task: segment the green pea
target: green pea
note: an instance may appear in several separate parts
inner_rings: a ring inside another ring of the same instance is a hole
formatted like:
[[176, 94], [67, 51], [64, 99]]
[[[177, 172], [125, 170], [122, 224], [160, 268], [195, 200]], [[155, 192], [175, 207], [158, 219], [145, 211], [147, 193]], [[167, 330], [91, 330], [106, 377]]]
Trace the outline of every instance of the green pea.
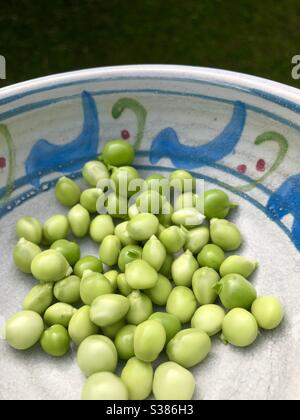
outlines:
[[134, 347], [133, 340], [136, 327], [137, 326], [128, 324], [121, 328], [118, 332], [115, 338], [115, 345], [118, 353], [118, 357], [123, 360], [127, 360], [134, 356]]
[[149, 320], [155, 320], [161, 323], [161, 325], [165, 328], [166, 336], [166, 343], [168, 343], [181, 329], [182, 328], [181, 323], [178, 318], [174, 315], [164, 312], [154, 312], [149, 318]]
[[230, 210], [238, 205], [234, 203], [231, 203], [228, 196], [224, 191], [217, 189], [212, 189], [204, 192], [204, 212], [205, 216], [209, 219], [215, 218], [222, 219], [226, 218]]
[[117, 283], [119, 292], [124, 296], [127, 297], [133, 290], [129, 285], [127, 281], [124, 273], [120, 273], [117, 278]]
[[253, 261], [241, 256], [236, 255], [232, 255], [232, 256], [227, 257], [223, 262], [220, 267], [220, 275], [223, 277], [228, 274], [230, 274], [234, 273], [239, 274], [246, 278], [248, 278], [254, 271], [257, 267], [258, 266], [257, 262]]
[[31, 271], [34, 277], [38, 280], [42, 282], [55, 282], [61, 280], [66, 277], [70, 275], [73, 271], [68, 262], [62, 254], [57, 251], [49, 249], [51, 250], [44, 251], [36, 255], [33, 259], [31, 265]]
[[190, 250], [193, 254], [197, 254], [202, 250], [204, 246], [208, 244], [210, 236], [209, 235], [209, 230], [206, 226], [202, 226], [200, 227], [194, 228], [189, 230], [186, 234], [186, 241], [184, 247], [185, 250]]
[[163, 349], [165, 345], [166, 339], [166, 335], [164, 327], [157, 321], [151, 320], [147, 320], [138, 325], [136, 328], [134, 336], [134, 348], [135, 356], [139, 359], [146, 362], [151, 362], [157, 359], [160, 353]]
[[207, 356], [210, 351], [211, 347], [211, 341], [207, 333], [203, 331], [193, 328], [189, 328], [181, 331], [176, 334], [169, 342], [167, 346], [167, 353], [169, 360], [173, 361], [181, 365], [186, 368], [190, 368], [203, 361]]
[[76, 263], [80, 258], [80, 246], [75, 242], [73, 242], [63, 239], [55, 241], [51, 246], [50, 249], [53, 249], [61, 253], [67, 260], [71, 266], [74, 266]]
[[128, 299], [130, 304], [130, 307], [127, 313], [126, 319], [129, 324], [137, 325], [147, 320], [152, 313], [153, 309], [152, 303], [149, 297], [143, 293], [142, 294], [139, 290], [135, 290], [128, 295]]
[[196, 208], [184, 208], [176, 211], [172, 214], [172, 222], [176, 225], [183, 226], [187, 228], [192, 228], [198, 226], [202, 224], [205, 218], [205, 216], [200, 213]]
[[105, 327], [102, 327], [102, 330], [103, 334], [113, 340], [116, 336], [119, 330], [125, 326], [125, 319], [120, 319], [122, 320], [118, 321], [115, 323]]
[[154, 173], [146, 178], [145, 181], [145, 188], [148, 190], [154, 190], [158, 192], [165, 197], [169, 184], [168, 180], [164, 176], [160, 174]]
[[214, 286], [215, 291], [219, 294], [220, 299], [224, 307], [228, 309], [238, 308], [250, 309], [252, 304], [256, 298], [257, 294], [255, 289], [250, 282], [248, 282], [245, 278], [238, 274], [229, 274], [222, 278], [219, 283]]
[[79, 367], [83, 374], [89, 377], [95, 373], [102, 372], [113, 372], [116, 370], [117, 362], [117, 352], [113, 342], [109, 338], [102, 335], [93, 335], [84, 339], [81, 343], [78, 348], [77, 355], [77, 362]]
[[171, 269], [173, 261], [173, 259], [172, 255], [168, 254], [167, 254], [165, 258], [165, 260], [159, 272], [161, 274], [169, 279], [170, 279], [172, 275], [171, 273]]
[[68, 214], [68, 218], [71, 228], [73, 235], [79, 238], [86, 236], [89, 230], [90, 224], [91, 221], [89, 212], [82, 206], [82, 205], [78, 204], [76, 206], [72, 207]]
[[212, 304], [204, 305], [197, 309], [191, 321], [192, 328], [196, 328], [205, 332], [210, 336], [212, 336], [218, 333], [222, 330], [222, 324], [225, 316], [225, 312], [222, 307]]
[[80, 299], [80, 278], [74, 275], [73, 275], [66, 278], [55, 283], [53, 292], [56, 299], [60, 302], [69, 304], [73, 304], [79, 301]]
[[80, 297], [82, 301], [85, 305], [91, 305], [95, 298], [102, 295], [113, 293], [113, 289], [109, 281], [103, 274], [91, 271], [92, 270], [86, 270], [83, 274], [80, 285]]
[[137, 245], [126, 245], [121, 251], [119, 255], [118, 262], [119, 269], [123, 272], [125, 271], [126, 264], [127, 264], [137, 259], [141, 259], [142, 257], [142, 251], [143, 251], [141, 247]]
[[182, 249], [185, 243], [186, 239], [186, 234], [184, 230], [177, 226], [171, 226], [167, 228], [159, 235], [159, 239], [166, 249], [167, 253], [171, 254], [176, 253]]
[[44, 328], [44, 324], [42, 319], [40, 315], [35, 312], [31, 311], [23, 311], [19, 312], [7, 320], [5, 324], [5, 336], [6, 340], [10, 346], [18, 350], [26, 350], [30, 348], [36, 344], [39, 340], [43, 332]]
[[81, 191], [79, 187], [73, 180], [65, 176], [60, 178], [56, 184], [55, 189], [55, 195], [57, 199], [62, 205], [67, 207], [71, 207], [78, 203], [80, 198]]
[[83, 306], [75, 312], [70, 321], [68, 329], [69, 334], [73, 342], [78, 346], [83, 340], [92, 335], [97, 334], [98, 330], [98, 326], [93, 323], [90, 318], [90, 306]]
[[104, 146], [101, 157], [106, 164], [119, 167], [125, 165], [130, 165], [133, 161], [135, 156], [135, 152], [133, 146], [125, 140], [112, 140], [108, 142]]
[[92, 322], [101, 327], [105, 327], [119, 321], [126, 316], [130, 305], [129, 300], [125, 297], [120, 295], [112, 294], [107, 294], [98, 297], [94, 300], [91, 306], [90, 314], [90, 318]]
[[106, 236], [114, 234], [114, 225], [112, 217], [109, 215], [97, 215], [92, 221], [90, 227], [90, 235], [93, 240], [97, 242], [102, 242], [103, 240]]
[[83, 388], [81, 400], [128, 400], [128, 391], [125, 385], [120, 378], [119, 378], [114, 374], [110, 372], [102, 372], [91, 375], [87, 380]]
[[18, 220], [18, 221], [16, 225], [16, 234], [19, 239], [23, 238], [33, 243], [38, 245], [41, 243], [42, 239], [42, 226], [40, 222], [35, 218], [31, 217], [23, 217]]
[[192, 286], [193, 292], [199, 304], [202, 305], [210, 304], [214, 303], [217, 298], [218, 294], [213, 287], [219, 282], [220, 278], [219, 274], [213, 269], [208, 267], [203, 267], [197, 270], [196, 270], [193, 276], [192, 281]]
[[138, 171], [134, 168], [130, 166], [123, 166], [121, 167], [115, 167], [112, 172], [111, 179], [114, 184], [114, 190], [119, 194], [128, 197], [130, 197], [137, 192], [131, 189], [129, 191], [130, 183], [135, 180], [140, 178], [139, 175]]
[[97, 187], [98, 182], [104, 179], [109, 179], [110, 177], [107, 167], [101, 162], [97, 161], [90, 161], [85, 164], [83, 168], [82, 173], [84, 179], [87, 183], [89, 185], [92, 187]]
[[61, 325], [65, 327], [69, 327], [68, 326], [72, 317], [76, 314], [77, 310], [72, 306], [69, 304], [59, 302], [54, 304], [48, 308], [44, 314], [44, 321], [50, 326], [57, 324]]
[[199, 200], [199, 199], [198, 195], [193, 193], [194, 192], [189, 191], [179, 195], [175, 198], [174, 204], [174, 208], [176, 211], [185, 208], [196, 208], [198, 204]]
[[190, 287], [192, 284], [192, 278], [194, 273], [198, 268], [199, 266], [191, 251], [187, 250], [184, 254], [175, 259], [172, 265], [172, 276], [174, 283], [178, 286], [185, 286]]
[[130, 236], [135, 240], [140, 241], [145, 241], [149, 239], [153, 235], [155, 235], [158, 229], [159, 222], [156, 216], [152, 214], [148, 213], [141, 213], [131, 219], [128, 224], [127, 228]]
[[193, 191], [195, 188], [195, 180], [192, 175], [188, 172], [184, 170], [174, 170], [169, 176], [169, 180], [171, 184], [171, 185], [175, 190], [180, 191], [183, 193]]
[[153, 303], [157, 305], [162, 306], [166, 305], [169, 296], [172, 290], [172, 285], [168, 278], [160, 274], [158, 274], [158, 278], [157, 282], [153, 288], [147, 289], [144, 291], [146, 295], [150, 298]]
[[225, 251], [233, 251], [239, 248], [241, 244], [242, 240], [240, 232], [236, 225], [226, 220], [222, 219], [211, 219], [210, 230], [210, 234], [212, 242], [220, 247]]
[[118, 286], [117, 283], [118, 271], [114, 270], [110, 270], [105, 273], [104, 274], [106, 278], [107, 278], [110, 283], [112, 287], [113, 292], [115, 292]]
[[103, 265], [101, 261], [97, 258], [93, 256], [86, 256], [82, 258], [81, 258], [76, 264], [74, 268], [74, 274], [79, 277], [81, 278], [82, 277], [85, 270], [90, 270], [94, 272], [98, 272], [102, 273], [103, 269]]
[[282, 321], [284, 315], [284, 311], [282, 305], [276, 297], [270, 296], [261, 296], [256, 299], [252, 304], [251, 311], [257, 322], [259, 327], [268, 330], [274, 329], [278, 327]]
[[130, 237], [127, 227], [128, 227], [128, 221], [126, 221], [119, 224], [115, 227], [114, 234], [118, 237], [121, 242], [122, 245], [125, 246], [130, 245], [134, 245], [138, 242], [136, 241]]
[[115, 193], [116, 192], [111, 192], [113, 193], [108, 194], [104, 203], [103, 207], [101, 207], [98, 203], [98, 211], [99, 213], [103, 211], [107, 212], [112, 218], [123, 219], [127, 219], [128, 206], [128, 202], [126, 197], [120, 195]]
[[191, 400], [193, 396], [195, 389], [196, 384], [193, 376], [191, 372], [176, 363], [172, 362], [165, 362], [160, 365], [156, 370], [154, 374], [153, 385], [153, 393], [156, 400]]
[[43, 228], [43, 236], [47, 243], [50, 244], [60, 239], [63, 239], [67, 237], [69, 230], [69, 223], [67, 217], [63, 215], [55, 215], [51, 217], [44, 223]]
[[129, 219], [133, 219], [136, 216], [141, 213], [138, 208], [136, 204], [131, 205], [128, 209], [128, 215]]
[[225, 343], [229, 343], [237, 347], [246, 347], [252, 344], [256, 340], [258, 333], [258, 328], [257, 323], [253, 315], [246, 310], [241, 308], [235, 308], [227, 313], [223, 321], [222, 335], [222, 339]]
[[148, 289], [154, 287], [158, 280], [158, 276], [157, 273], [152, 266], [145, 261], [141, 259], [137, 259], [126, 265], [125, 270], [125, 278], [131, 288], [136, 289]]
[[136, 206], [140, 213], [146, 213], [159, 214], [162, 210], [164, 199], [157, 191], [153, 190], [147, 190], [140, 193], [136, 200]]
[[218, 271], [221, 265], [225, 259], [225, 255], [223, 249], [218, 246], [214, 244], [206, 244], [200, 252], [197, 257], [197, 259], [199, 263], [202, 267], [208, 267], [213, 268], [213, 269]]
[[135, 357], [131, 357], [127, 362], [122, 371], [121, 376], [122, 381], [124, 382], [128, 390], [130, 400], [144, 400], [150, 396], [152, 390], [153, 374], [153, 369], [151, 364], [140, 360]]
[[53, 283], [46, 283], [44, 284], [39, 284], [33, 287], [26, 296], [24, 300], [22, 305], [24, 310], [30, 310], [36, 312], [40, 314], [44, 313], [47, 308], [51, 305], [53, 298]]
[[155, 235], [153, 235], [145, 244], [143, 248], [142, 257], [142, 259], [148, 262], [156, 271], [160, 270], [163, 264], [166, 257], [166, 250], [163, 244], [159, 241]]
[[157, 214], [157, 217], [159, 221], [160, 225], [161, 225], [164, 227], [168, 227], [172, 225], [172, 216], [174, 211], [173, 207], [168, 201], [164, 200], [163, 201], [160, 214]]
[[194, 295], [192, 291], [188, 287], [182, 286], [176, 286], [171, 292], [168, 298], [166, 309], [167, 312], [174, 315], [178, 318], [180, 322], [185, 323], [190, 321], [197, 307], [197, 303]]
[[40, 344], [44, 352], [54, 357], [60, 357], [64, 355], [69, 351], [70, 345], [70, 340], [69, 335], [66, 329], [61, 325], [54, 325], [44, 331], [40, 340]]
[[100, 246], [99, 251], [99, 256], [101, 261], [105, 264], [109, 266], [114, 266], [118, 261], [119, 256], [121, 249], [121, 243], [118, 237], [114, 235], [107, 235], [103, 240]]
[[100, 188], [89, 188], [82, 192], [82, 193], [80, 197], [80, 202], [81, 206], [85, 208], [89, 213], [96, 213], [97, 209], [97, 203], [99, 198], [104, 194], [102, 189]]
[[31, 273], [31, 264], [33, 260], [37, 255], [41, 253], [41, 250], [39, 246], [33, 243], [28, 241], [24, 238], [21, 238], [18, 242], [13, 251], [13, 259], [16, 266], [19, 270], [25, 273]]

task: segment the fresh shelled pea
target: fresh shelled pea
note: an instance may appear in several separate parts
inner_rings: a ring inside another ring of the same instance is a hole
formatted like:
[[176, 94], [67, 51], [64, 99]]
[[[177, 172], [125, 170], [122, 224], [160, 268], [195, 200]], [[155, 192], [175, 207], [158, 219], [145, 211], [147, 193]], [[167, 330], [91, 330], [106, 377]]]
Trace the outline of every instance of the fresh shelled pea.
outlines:
[[172, 276], [174, 283], [178, 286], [185, 286], [190, 287], [192, 284], [192, 278], [195, 272], [199, 266], [197, 261], [194, 257], [190, 250], [188, 250], [173, 261], [171, 272], [172, 270]]
[[38, 245], [41, 243], [42, 239], [42, 226], [40, 222], [35, 218], [33, 217], [26, 216], [19, 219], [16, 225], [16, 234], [19, 239], [23, 238], [30, 242], [34, 243], [34, 244]]
[[181, 323], [178, 318], [174, 315], [169, 313], [163, 312], [154, 312], [149, 318], [149, 320], [155, 320], [161, 323], [161, 325], [165, 328], [166, 336], [166, 343], [167, 343], [180, 331], [182, 327]]
[[18, 350], [26, 350], [30, 348], [36, 344], [39, 340], [42, 334], [44, 329], [44, 325], [43, 321], [41, 317], [38, 313], [31, 311], [21, 311], [16, 314], [7, 320], [5, 324], [5, 338], [9, 345], [14, 348]]
[[227, 274], [231, 274], [234, 273], [239, 274], [246, 278], [248, 278], [256, 269], [258, 265], [257, 262], [246, 258], [242, 256], [234, 255], [233, 255], [226, 258], [221, 265], [219, 271], [221, 276], [223, 277], [227, 275]]
[[84, 190], [81, 194], [80, 198], [80, 202], [81, 206], [85, 208], [89, 213], [96, 213], [97, 209], [97, 202], [99, 198], [103, 195], [103, 190], [100, 188], [91, 188]]
[[103, 265], [101, 261], [97, 258], [93, 256], [85, 256], [80, 259], [75, 265], [74, 270], [74, 274], [77, 276], [81, 278], [82, 277], [85, 270], [90, 270], [94, 272], [97, 272], [102, 273], [103, 269]]
[[216, 218], [221, 219], [225, 219], [229, 213], [230, 209], [235, 208], [238, 204], [231, 203], [229, 198], [227, 194], [223, 191], [218, 189], [212, 189], [204, 192], [204, 212], [205, 216], [209, 219]]
[[77, 362], [79, 367], [83, 374], [89, 377], [95, 373], [102, 372], [113, 372], [116, 370], [117, 362], [117, 352], [114, 344], [109, 338], [102, 335], [91, 335], [82, 341], [78, 348], [77, 355]]
[[246, 347], [252, 344], [256, 340], [258, 333], [258, 326], [256, 320], [253, 315], [246, 310], [241, 308], [235, 308], [228, 312], [223, 320], [222, 333], [221, 339], [226, 343], [229, 343], [237, 347]]
[[94, 300], [91, 306], [90, 313], [90, 318], [92, 322], [100, 327], [105, 327], [119, 321], [126, 316], [130, 306], [129, 300], [125, 297], [121, 295], [113, 294], [107, 294], [98, 297]]
[[155, 235], [158, 229], [159, 222], [156, 216], [152, 214], [148, 213], [140, 213], [132, 218], [128, 223], [127, 227], [129, 234], [134, 240], [141, 241], [145, 241], [149, 239], [153, 235]]
[[83, 238], [87, 233], [89, 231], [90, 223], [91, 221], [89, 212], [82, 206], [82, 205], [78, 204], [76, 206], [72, 207], [68, 214], [68, 218], [73, 235], [79, 238]]
[[121, 251], [119, 255], [118, 261], [118, 265], [119, 269], [123, 272], [125, 272], [126, 263], [127, 264], [137, 259], [141, 259], [143, 250], [140, 246], [136, 245], [126, 245]]
[[225, 259], [225, 255], [223, 249], [218, 246], [214, 244], [206, 244], [200, 252], [197, 257], [198, 263], [199, 261], [200, 266], [213, 268], [214, 270], [218, 271], [221, 265]]
[[116, 192], [111, 192], [113, 193], [108, 194], [105, 201], [103, 202], [103, 206], [100, 206], [99, 202], [98, 204], [98, 212], [101, 213], [105, 212], [109, 214], [112, 218], [117, 219], [121, 219], [125, 220], [127, 219], [128, 207], [128, 202], [126, 197], [120, 195], [115, 193]]
[[180, 191], [183, 193], [190, 192], [194, 190], [195, 188], [195, 180], [192, 175], [188, 172], [184, 170], [174, 170], [169, 176], [170, 186], [174, 188], [175, 190]]
[[140, 214], [141, 213], [148, 213], [157, 214], [161, 213], [164, 201], [165, 201], [164, 197], [161, 196], [158, 191], [152, 190], [148, 190], [141, 192], [139, 196], [137, 198], [135, 203]]
[[212, 242], [220, 247], [225, 251], [233, 251], [239, 248], [241, 244], [242, 240], [240, 232], [236, 225], [224, 219], [218, 219], [212, 218], [210, 225], [210, 234]]
[[82, 400], [128, 400], [128, 391], [125, 385], [121, 379], [116, 375], [110, 372], [99, 372], [101, 373], [96, 373], [89, 377], [84, 385], [81, 396]]
[[211, 347], [211, 341], [207, 333], [203, 331], [193, 328], [189, 328], [181, 331], [176, 334], [169, 342], [167, 346], [167, 353], [169, 360], [177, 363], [186, 368], [190, 368], [203, 361], [207, 356], [210, 351]]
[[97, 215], [92, 221], [90, 225], [90, 229], [89, 232], [92, 239], [96, 242], [102, 242], [103, 240], [106, 236], [114, 234], [114, 225], [112, 217], [109, 215]]
[[173, 261], [173, 259], [172, 255], [168, 254], [167, 254], [165, 258], [165, 260], [159, 272], [161, 274], [169, 279], [171, 279], [172, 274], [171, 273], [171, 269]]
[[159, 239], [166, 249], [167, 253], [171, 254], [176, 253], [182, 249], [185, 243], [186, 239], [186, 232], [181, 228], [177, 226], [171, 226], [167, 228], [159, 235]]
[[33, 260], [37, 255], [41, 253], [41, 248], [37, 245], [29, 241], [22, 237], [18, 242], [13, 251], [13, 259], [16, 266], [19, 270], [27, 274], [31, 273], [31, 264]]
[[256, 298], [257, 294], [255, 289], [250, 282], [249, 282], [242, 276], [238, 274], [228, 274], [220, 280], [221, 281], [214, 286], [215, 291], [219, 294], [220, 299], [224, 307], [227, 309], [239, 308], [250, 309], [252, 304]]
[[148, 289], [154, 287], [158, 280], [158, 275], [155, 269], [149, 264], [145, 261], [141, 259], [137, 259], [126, 265], [125, 270], [125, 278], [131, 288], [136, 289]]
[[136, 327], [136, 325], [134, 325], [128, 324], [121, 328], [118, 332], [115, 338], [114, 342], [118, 353], [118, 357], [123, 360], [127, 360], [134, 356], [134, 335]]
[[160, 353], [163, 349], [165, 345], [166, 339], [166, 335], [164, 327], [162, 326], [160, 322], [152, 320], [148, 320], [143, 322], [137, 326], [134, 335], [134, 348], [135, 356], [139, 359], [146, 362], [151, 362], [157, 359]]
[[167, 200], [163, 200], [162, 206], [160, 214], [157, 214], [157, 217], [161, 226], [165, 227], [163, 228], [170, 227], [172, 224], [172, 215], [174, 211], [173, 206]]
[[98, 182], [104, 179], [108, 179], [111, 177], [107, 168], [102, 162], [98, 161], [89, 161], [83, 166], [82, 173], [84, 179], [90, 187], [97, 187]]
[[176, 211], [185, 208], [198, 208], [199, 199], [198, 195], [190, 191], [179, 195], [175, 197], [174, 204], [174, 208]]
[[92, 270], [86, 270], [83, 274], [80, 284], [80, 297], [82, 301], [85, 305], [91, 305], [95, 298], [102, 295], [109, 294], [113, 293], [113, 289], [109, 281], [103, 274], [91, 271]]
[[133, 357], [128, 360], [123, 369], [121, 374], [121, 378], [128, 390], [130, 400], [144, 400], [150, 396], [152, 390], [153, 376], [153, 369], [151, 364], [140, 360], [135, 357]]
[[118, 321], [115, 323], [108, 326], [104, 327], [101, 328], [102, 332], [105, 336], [110, 338], [110, 339], [114, 340], [116, 336], [120, 329], [122, 329], [126, 324], [125, 319], [120, 319], [122, 320]]
[[185, 323], [190, 321], [197, 307], [197, 302], [195, 297], [192, 291], [188, 287], [182, 286], [176, 286], [171, 292], [168, 298], [166, 308], [167, 312], [174, 315], [178, 318], [181, 323]]
[[74, 266], [76, 263], [80, 258], [81, 251], [80, 250], [80, 246], [75, 242], [69, 241], [65, 239], [61, 239], [56, 241], [51, 245], [50, 249], [53, 249], [61, 253], [67, 260], [71, 266]]
[[66, 354], [69, 350], [70, 346], [70, 338], [66, 328], [61, 325], [53, 325], [44, 331], [41, 337], [40, 342], [41, 347], [43, 351], [50, 355], [54, 357], [61, 357]]
[[47, 308], [51, 305], [53, 298], [53, 283], [46, 283], [44, 284], [39, 284], [33, 287], [26, 296], [24, 300], [22, 305], [24, 310], [30, 310], [38, 313], [43, 314]]
[[204, 246], [208, 244], [210, 236], [209, 234], [209, 230], [206, 226], [202, 226], [200, 227], [194, 228], [187, 231], [186, 236], [186, 241], [184, 247], [185, 250], [190, 250], [193, 254], [197, 254], [202, 250]]
[[154, 304], [161, 306], [166, 305], [169, 296], [172, 290], [172, 285], [169, 279], [161, 274], [159, 272], [158, 274], [158, 278], [157, 282], [154, 287], [144, 290], [145, 294], [149, 297]]
[[153, 309], [152, 303], [150, 299], [146, 294], [142, 293], [138, 290], [135, 290], [128, 295], [128, 299], [130, 304], [130, 307], [127, 313], [126, 318], [129, 324], [137, 325], [147, 320], [152, 313]]
[[56, 184], [55, 189], [55, 195], [58, 201], [64, 206], [68, 207], [72, 207], [78, 203], [80, 198], [81, 192], [80, 187], [73, 180], [65, 176], [60, 178]]
[[191, 400], [193, 396], [195, 389], [196, 383], [194, 378], [191, 372], [178, 364], [171, 361], [160, 364], [155, 371], [154, 375], [153, 384], [153, 393], [156, 400]]
[[107, 278], [110, 283], [112, 287], [113, 292], [115, 292], [116, 291], [118, 286], [117, 283], [118, 271], [114, 270], [110, 270], [105, 273], [104, 274], [106, 278]]
[[156, 271], [160, 270], [165, 260], [166, 256], [166, 250], [163, 244], [159, 241], [155, 235], [153, 235], [145, 244], [143, 248], [142, 255], [142, 259], [148, 262]]
[[72, 304], [77, 303], [80, 299], [80, 278], [74, 275], [73, 275], [66, 278], [55, 283], [53, 291], [55, 297], [58, 301], [63, 303]]
[[104, 162], [105, 164], [120, 167], [120, 166], [129, 165], [133, 162], [135, 156], [135, 152], [133, 146], [125, 140], [112, 140], [107, 142], [104, 147], [102, 153], [100, 157]]
[[129, 197], [136, 193], [136, 191], [134, 190], [129, 190], [130, 184], [132, 182], [135, 180], [140, 178], [138, 171], [133, 167], [131, 166], [123, 166], [121, 167], [115, 167], [112, 169], [111, 180], [114, 184], [113, 185], [114, 190], [119, 194], [124, 196]]
[[71, 274], [73, 270], [64, 256], [59, 252], [51, 249], [37, 254], [33, 259], [31, 265], [31, 271], [34, 277], [41, 282], [55, 282], [63, 279]]
[[114, 234], [118, 237], [121, 242], [122, 246], [133, 245], [134, 245], [138, 242], [136, 241], [130, 237], [127, 227], [128, 227], [128, 221], [126, 221], [121, 223], [120, 223], [115, 227]]
[[197, 209], [192, 207], [193, 208], [185, 208], [177, 210], [173, 213], [171, 218], [172, 222], [176, 225], [183, 226], [187, 228], [194, 228], [202, 224], [205, 218], [205, 216], [200, 213]]
[[50, 326], [57, 324], [61, 325], [65, 327], [68, 327], [71, 319], [73, 316], [77, 311], [74, 307], [69, 304], [60, 302], [58, 302], [49, 307], [44, 314], [44, 321]]
[[206, 304], [197, 309], [191, 321], [192, 328], [196, 328], [205, 332], [210, 336], [212, 336], [218, 333], [222, 330], [222, 326], [225, 315], [225, 311], [221, 306], [213, 304]]
[[284, 316], [284, 313], [282, 305], [278, 299], [272, 296], [261, 296], [256, 299], [252, 304], [251, 311], [257, 322], [259, 327], [267, 330], [271, 330], [277, 328], [281, 323]]
[[203, 267], [197, 270], [196, 270], [193, 276], [192, 281], [192, 286], [193, 292], [197, 300], [200, 305], [213, 304], [216, 300], [218, 295], [216, 291], [212, 288], [219, 282], [220, 278], [219, 274], [213, 269], [208, 267]]
[[127, 281], [124, 273], [120, 273], [117, 277], [117, 283], [118, 289], [121, 294], [126, 297], [133, 291], [133, 288], [130, 287]]
[[121, 243], [118, 237], [114, 235], [109, 235], [105, 237], [100, 245], [99, 252], [99, 256], [101, 261], [105, 264], [109, 266], [114, 266], [118, 261], [119, 256], [121, 249]]
[[76, 345], [80, 345], [81, 342], [88, 337], [97, 334], [98, 330], [98, 326], [93, 323], [90, 318], [90, 306], [86, 305], [77, 310], [73, 315], [69, 323], [68, 330], [70, 336], [72, 340]]
[[67, 237], [69, 230], [69, 224], [68, 219], [66, 216], [62, 215], [55, 215], [51, 217], [44, 223], [43, 228], [43, 237], [48, 244], [51, 244], [56, 241], [60, 239], [63, 239]]

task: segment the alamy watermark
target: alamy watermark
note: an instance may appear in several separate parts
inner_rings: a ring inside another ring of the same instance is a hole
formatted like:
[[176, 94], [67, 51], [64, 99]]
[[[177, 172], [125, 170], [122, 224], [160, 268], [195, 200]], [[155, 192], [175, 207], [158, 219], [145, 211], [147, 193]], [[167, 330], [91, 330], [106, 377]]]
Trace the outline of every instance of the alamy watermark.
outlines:
[[292, 67], [291, 75], [294, 80], [299, 80], [300, 78], [300, 55], [294, 55], [291, 60], [291, 63], [294, 64], [293, 69]]
[[4, 56], [0, 55], [0, 79], [6, 79], [6, 60]]

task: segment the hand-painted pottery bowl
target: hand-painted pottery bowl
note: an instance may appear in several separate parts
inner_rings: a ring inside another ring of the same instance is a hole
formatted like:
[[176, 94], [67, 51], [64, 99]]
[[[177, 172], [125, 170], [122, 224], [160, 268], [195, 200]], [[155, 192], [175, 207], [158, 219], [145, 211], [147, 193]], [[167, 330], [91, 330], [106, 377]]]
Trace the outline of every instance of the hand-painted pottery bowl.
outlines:
[[[14, 229], [16, 221], [23, 215], [36, 215], [42, 222], [54, 213], [67, 212], [54, 199], [53, 188], [57, 179], [64, 173], [80, 181], [80, 168], [84, 162], [96, 156], [108, 139], [122, 138], [133, 144], [137, 155], [135, 164], [143, 174], [158, 172], [167, 173], [177, 168], [187, 169], [197, 177], [205, 180], [206, 188], [219, 187], [227, 191], [240, 206], [230, 215], [242, 231], [245, 241], [240, 253], [258, 260], [261, 265], [252, 279], [260, 295], [273, 294], [279, 297], [286, 310], [285, 320], [279, 329], [269, 332], [262, 331], [255, 345], [246, 349], [224, 346], [217, 338], [213, 340], [213, 350], [207, 360], [192, 370], [197, 380], [195, 399], [300, 399], [300, 132], [300, 91], [274, 82], [246, 75], [214, 69], [159, 65], [155, 66], [135, 66], [93, 69], [47, 77], [0, 89], [0, 237], [1, 261], [0, 310], [1, 322], [21, 308], [23, 297], [35, 282], [32, 278], [17, 271], [12, 260], [12, 250], [16, 240]], [[54, 359], [40, 351], [39, 346], [25, 352], [16, 352], [0, 339], [0, 399], [79, 399], [84, 380], [75, 362], [75, 349], [64, 358]], [[87, 240], [83, 242], [85, 254], [97, 254], [97, 245]]]

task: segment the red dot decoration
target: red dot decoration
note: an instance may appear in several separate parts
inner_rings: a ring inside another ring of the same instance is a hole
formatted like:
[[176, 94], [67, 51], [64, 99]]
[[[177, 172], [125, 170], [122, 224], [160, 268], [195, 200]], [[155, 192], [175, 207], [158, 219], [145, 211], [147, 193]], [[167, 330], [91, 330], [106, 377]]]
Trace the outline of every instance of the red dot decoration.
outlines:
[[266, 168], [266, 163], [264, 159], [259, 159], [256, 164], [256, 170], [262, 172], [264, 172]]
[[0, 169], [2, 169], [6, 167], [6, 159], [4, 157], [0, 157]]
[[238, 172], [244, 174], [247, 170], [247, 166], [244, 164], [240, 164], [237, 168]]
[[121, 131], [121, 135], [122, 139], [126, 140], [130, 138], [130, 134], [128, 130], [125, 129]]

